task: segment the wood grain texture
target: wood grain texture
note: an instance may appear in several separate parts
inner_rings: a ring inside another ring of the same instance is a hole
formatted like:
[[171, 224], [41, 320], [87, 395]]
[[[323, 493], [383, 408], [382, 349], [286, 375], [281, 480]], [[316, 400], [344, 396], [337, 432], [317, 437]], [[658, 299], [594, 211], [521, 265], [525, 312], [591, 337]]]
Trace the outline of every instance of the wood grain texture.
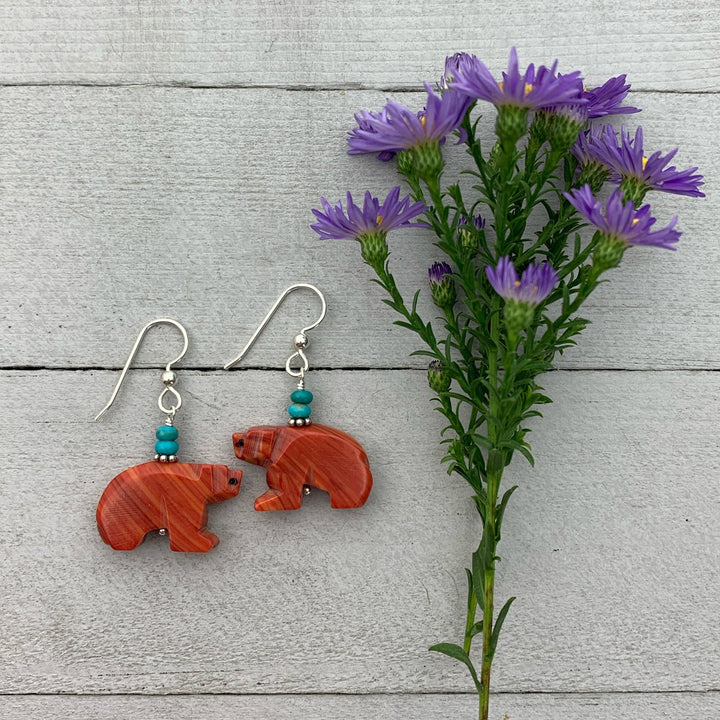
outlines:
[[372, 487], [372, 477], [367, 456], [361, 445], [348, 434], [331, 427], [315, 424], [306, 427], [272, 426], [253, 427], [246, 431], [233, 434], [233, 444], [236, 456], [241, 460], [262, 466], [266, 469], [266, 481], [269, 489], [255, 500], [254, 506], [257, 511], [293, 510], [301, 508], [304, 488], [316, 488], [328, 493], [331, 507], [347, 509], [361, 507], [366, 502]]
[[[89, 423], [115, 382], [115, 372], [0, 372], [0, 432], [4, 461], [0, 474], [0, 616], [0, 692], [7, 693], [367, 693], [467, 691], [469, 679], [458, 665], [425, 649], [432, 643], [459, 638], [465, 596], [463, 567], [480, 534], [467, 488], [442, 472], [437, 435], [442, 420], [431, 409], [424, 371], [310, 372], [316, 420], [346, 429], [366, 447], [376, 484], [366, 506], [350, 512], [331, 511], [325, 498], [310, 496], [299, 513], [255, 513], [251, 500], [264, 485], [263, 469], [246, 466], [242, 497], [210, 508], [211, 525], [224, 542], [208, 556], [169, 553], [162, 539], [151, 539], [132, 553], [115, 553], [96, 536], [94, 506], [110, 471], [147, 460], [158, 415], [155, 400], [159, 371], [131, 372], [114, 409], [100, 424]], [[682, 691], [716, 689], [720, 670], [720, 594], [717, 406], [720, 401], [720, 374], [713, 372], [595, 372], [554, 372], [543, 379], [548, 394], [556, 399], [531, 435], [538, 465], [514, 462], [505, 481], [520, 484], [506, 515], [498, 576], [498, 598], [517, 595], [496, 660], [496, 690], [518, 692]], [[186, 400], [178, 420], [185, 455], [201, 461], [234, 463], [231, 433], [240, 426], [283, 421], [290, 379], [280, 372], [181, 372], [177, 387]], [[619, 708], [643, 707], [613, 697], [604, 711], [607, 717], [623, 717]], [[560, 706], [584, 711], [582, 696]], [[704, 708], [691, 699], [671, 707]], [[540, 699], [538, 718], [553, 703]], [[321, 715], [324, 699], [309, 702]]]
[[[71, 716], [74, 720], [133, 720], [138, 717], [160, 720], [196, 720], [203, 717], [215, 720], [235, 720], [239, 718], [272, 718], [276, 720], [346, 720], [376, 720], [380, 718], [421, 718], [427, 720], [473, 717], [476, 701], [474, 696], [462, 694], [448, 695], [427, 694], [423, 695], [297, 696], [251, 696], [139, 697], [135, 696], [93, 697], [44, 697], [10, 696], [0, 697], [0, 710], [6, 720], [65, 720]], [[637, 720], [676, 720], [680, 718], [711, 719], [720, 715], [720, 693], [679, 693], [665, 694], [648, 693], [613, 695], [582, 694], [578, 695], [529, 695], [505, 694], [491, 696], [491, 720], [557, 720], [562, 717], [577, 720], [617, 720], [622, 717]]]
[[[395, 318], [362, 263], [356, 243], [320, 241], [309, 226], [320, 195], [341, 198], [346, 190], [385, 192], [398, 180], [392, 168], [369, 157], [347, 157], [344, 136], [358, 107], [380, 108], [386, 95], [379, 92], [291, 92], [275, 90], [199, 90], [156, 88], [5, 88], [0, 91], [0, 261], [5, 281], [0, 293], [0, 366], [115, 367], [121, 365], [142, 323], [171, 313], [188, 327], [193, 338], [185, 363], [197, 367], [220, 367], [235, 356], [281, 291], [294, 281], [311, 281], [326, 292], [329, 316], [311, 335], [310, 363], [327, 367], [423, 367], [424, 359], [407, 357], [417, 346], [411, 333], [391, 326]], [[680, 142], [679, 167], [697, 164], [709, 180], [704, 200], [666, 196], [652, 197], [654, 211], [663, 223], [677, 211], [684, 234], [677, 253], [635, 248], [586, 306], [592, 324], [560, 366], [578, 368], [720, 368], [720, 307], [716, 269], [720, 261], [720, 241], [716, 232], [720, 151], [712, 118], [720, 114], [719, 96], [635, 93], [632, 99], [641, 107], [647, 147], [669, 149]], [[316, 298], [295, 292], [245, 361], [259, 367], [282, 367], [298, 328], [315, 318]], [[408, 295], [427, 282], [426, 268], [437, 258], [427, 230], [400, 231], [391, 236], [392, 262], [401, 290]], [[159, 329], [141, 351], [140, 362], [159, 364], [177, 340]], [[447, 147], [451, 176], [462, 156], [461, 148]], [[437, 314], [426, 292], [419, 307], [429, 317]], [[411, 105], [423, 102], [421, 94], [396, 94]]]
[[716, 90], [720, 75], [716, 42], [720, 11], [716, 2], [649, 0], [630, 2], [611, 0], [581, 5], [571, 0], [557, 0], [551, 6], [527, 2], [457, 0], [450, 9], [443, 0], [401, 1], [380, 6], [376, 0], [358, 0], [349, 5], [328, 0], [293, 0], [270, 2], [259, 0], [218, 0], [213, 2], [166, 0], [139, 3], [121, 0], [92, 3], [81, 0], [47, 4], [28, 0], [5, 0], [0, 9], [0, 80], [6, 83], [127, 83], [213, 85], [264, 85], [302, 87], [406, 87], [439, 77], [445, 55], [460, 50], [480, 53], [495, 70], [505, 66], [510, 45], [516, 43], [524, 61], [548, 62], [560, 56], [564, 72], [581, 66], [597, 82], [626, 70], [639, 88], [670, 90]]
[[116, 550], [134, 550], [152, 530], [168, 531], [170, 549], [179, 552], [207, 552], [218, 544], [219, 538], [207, 529], [208, 520], [207, 505], [230, 499], [238, 494], [242, 472], [237, 470], [230, 474], [226, 465], [208, 465], [151, 461], [126, 469], [112, 479], [101, 495], [96, 514], [98, 529], [104, 542]]

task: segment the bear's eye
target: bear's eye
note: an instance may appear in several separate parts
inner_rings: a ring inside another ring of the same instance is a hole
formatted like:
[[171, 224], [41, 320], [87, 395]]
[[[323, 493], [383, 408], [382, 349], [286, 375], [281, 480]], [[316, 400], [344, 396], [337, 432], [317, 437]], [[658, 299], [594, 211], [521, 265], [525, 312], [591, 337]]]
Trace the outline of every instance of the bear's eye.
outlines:
[[238, 482], [237, 478], [233, 477], [230, 477], [228, 482], [229, 482], [230, 485], [234, 485], [238, 484]]
[[239, 440], [238, 440], [236, 444], [237, 447], [243, 447], [244, 445], [244, 438], [243, 438]]

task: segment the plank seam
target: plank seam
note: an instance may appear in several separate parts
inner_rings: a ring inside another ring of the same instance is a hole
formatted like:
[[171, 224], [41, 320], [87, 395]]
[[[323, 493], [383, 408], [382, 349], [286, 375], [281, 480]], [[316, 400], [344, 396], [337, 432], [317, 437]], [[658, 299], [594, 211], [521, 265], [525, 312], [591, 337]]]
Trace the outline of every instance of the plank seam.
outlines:
[[[586, 367], [552, 368], [546, 373], [603, 372], [646, 373], [687, 372], [692, 373], [715, 373], [720, 372], [720, 368], [710, 367], [688, 367], [676, 366], [660, 368], [646, 367], [614, 367], [588, 366]], [[0, 373], [21, 371], [26, 372], [118, 372], [122, 370], [122, 366], [76, 366], [62, 367], [27, 365], [0, 366]], [[330, 366], [315, 365], [310, 369], [313, 371], [334, 372], [365, 372], [380, 371], [385, 372], [394, 371], [403, 372], [407, 371], [426, 372], [426, 368], [419, 368], [414, 366]], [[181, 366], [180, 370], [206, 373], [247, 372], [251, 371], [276, 372], [286, 369], [284, 365], [249, 365], [241, 368], [234, 368], [227, 371], [217, 366]], [[132, 370], [163, 371], [165, 366], [151, 366], [137, 365]]]
[[[42, 693], [0, 693], [0, 697], [99, 697], [201, 697], [205, 698], [220, 697], [271, 697], [275, 698], [286, 697], [312, 697], [335, 696], [362, 697], [376, 697], [455, 696], [475, 696], [475, 693], [448, 690], [443, 692], [432, 691], [426, 692], [374, 692], [368, 693], [333, 691], [325, 692], [290, 693], [286, 692], [274, 693], [237, 693], [227, 692], [205, 693], [134, 693], [130, 692], [120, 693]], [[641, 695], [639, 696], [708, 695], [720, 693], [720, 687], [706, 690], [675, 690], [653, 691], [622, 690], [614, 691], [575, 691], [571, 692], [543, 691], [500, 691], [491, 693], [494, 697], [509, 696], [540, 696], [563, 697], [614, 696]]]
[[[93, 88], [156, 88], [202, 90], [279, 90], [293, 92], [361, 91], [372, 91], [402, 93], [422, 93], [425, 89], [419, 85], [377, 86], [361, 83], [319, 85], [311, 84], [256, 84], [248, 83], [210, 84], [175, 82], [159, 83], [134, 83], [130, 82], [106, 83], [94, 83], [68, 80], [70, 81], [26, 82], [0, 82], [0, 87], [17, 88], [28, 87], [43, 88], [66, 87]], [[634, 87], [630, 93], [651, 93], [673, 95], [719, 95], [720, 90], [681, 90]]]

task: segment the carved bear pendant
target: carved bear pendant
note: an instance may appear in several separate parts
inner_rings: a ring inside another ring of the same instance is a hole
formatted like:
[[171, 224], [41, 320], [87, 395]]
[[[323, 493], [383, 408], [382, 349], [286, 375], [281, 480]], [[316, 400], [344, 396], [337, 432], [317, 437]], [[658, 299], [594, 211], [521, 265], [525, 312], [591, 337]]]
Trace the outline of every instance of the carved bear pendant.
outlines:
[[116, 550], [132, 550], [142, 542], [149, 531], [166, 530], [169, 536], [171, 550], [181, 552], [207, 552], [219, 543], [218, 537], [207, 530], [208, 517], [207, 505], [235, 497], [239, 491], [242, 474], [239, 470], [230, 470], [224, 465], [180, 463], [163, 463], [155, 461], [133, 466], [119, 474], [108, 484], [99, 501], [96, 518], [102, 540]]
[[373, 481], [366, 453], [358, 442], [348, 434], [330, 427], [313, 424], [304, 427], [282, 426], [261, 426], [250, 428], [247, 432], [233, 434], [235, 453], [239, 459], [267, 468], [266, 479], [269, 490], [255, 500], [255, 510], [291, 510], [301, 507], [304, 485], [328, 491], [332, 508], [357, 508], [365, 503], [371, 490]]

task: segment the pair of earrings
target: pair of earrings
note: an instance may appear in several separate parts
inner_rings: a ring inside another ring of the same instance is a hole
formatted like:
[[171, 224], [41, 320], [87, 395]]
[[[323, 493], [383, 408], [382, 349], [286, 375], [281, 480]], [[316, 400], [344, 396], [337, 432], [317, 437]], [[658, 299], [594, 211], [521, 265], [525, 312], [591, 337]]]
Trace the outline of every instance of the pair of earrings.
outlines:
[[[235, 497], [239, 491], [243, 471], [229, 469], [227, 465], [178, 462], [178, 431], [174, 424], [175, 416], [182, 406], [182, 398], [175, 386], [178, 378], [173, 368], [187, 353], [189, 338], [184, 327], [175, 320], [163, 318], [148, 323], [139, 334], [108, 403], [94, 420], [99, 420], [112, 405], [147, 331], [165, 323], [179, 329], [183, 339], [183, 349], [177, 357], [167, 364], [161, 378], [165, 386], [158, 399], [158, 406], [167, 418], [157, 429], [154, 460], [127, 469], [111, 480], [99, 501], [96, 518], [102, 540], [116, 550], [133, 550], [153, 530], [169, 536], [171, 550], [185, 552], [207, 552], [218, 544], [218, 537], [207, 530], [207, 505]], [[352, 508], [364, 505], [372, 487], [372, 478], [366, 454], [361, 445], [348, 434], [327, 426], [312, 423], [310, 417], [313, 394], [304, 387], [309, 364], [305, 351], [309, 343], [306, 333], [319, 325], [325, 317], [327, 306], [323, 294], [314, 286], [302, 283], [287, 288], [275, 303], [240, 354], [223, 367], [228, 370], [245, 356], [287, 296], [297, 289], [308, 289], [316, 293], [322, 304], [320, 317], [294, 337], [295, 352], [286, 361], [286, 372], [297, 379], [297, 388], [290, 394], [289, 423], [284, 426], [257, 426], [232, 436], [236, 456], [241, 460], [265, 467], [268, 490], [255, 500], [255, 509], [261, 511], [298, 509], [302, 503], [302, 496], [314, 487], [328, 492], [332, 508]]]

